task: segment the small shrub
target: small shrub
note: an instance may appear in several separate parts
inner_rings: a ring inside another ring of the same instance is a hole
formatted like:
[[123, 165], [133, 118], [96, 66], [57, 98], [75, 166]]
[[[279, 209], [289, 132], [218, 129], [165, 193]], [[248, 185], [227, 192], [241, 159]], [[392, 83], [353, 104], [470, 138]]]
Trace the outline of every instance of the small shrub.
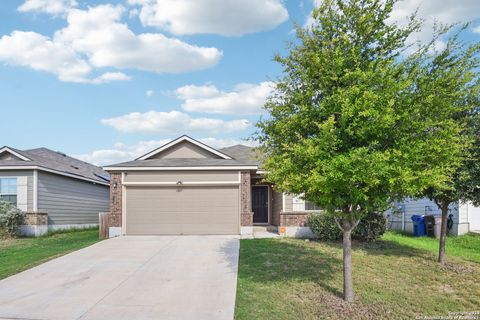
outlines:
[[341, 231], [335, 222], [334, 217], [326, 213], [311, 213], [308, 218], [308, 225], [312, 231], [320, 240], [329, 241], [333, 241], [341, 239], [342, 235]]
[[[353, 239], [367, 242], [376, 240], [386, 232], [387, 224], [387, 220], [383, 213], [377, 212], [371, 212], [361, 219], [359, 224], [353, 232], [352, 237]], [[308, 224], [312, 231], [320, 240], [333, 241], [342, 239], [342, 233], [335, 221], [334, 216], [326, 213], [314, 213], [309, 216], [308, 220]]]
[[386, 232], [387, 228], [387, 219], [382, 212], [370, 212], [361, 220], [359, 224], [355, 229], [352, 236], [354, 239], [369, 242], [378, 239]]
[[25, 218], [25, 213], [20, 210], [10, 203], [0, 200], [0, 228], [2, 228], [5, 233], [11, 236], [15, 236], [20, 226], [24, 224]]

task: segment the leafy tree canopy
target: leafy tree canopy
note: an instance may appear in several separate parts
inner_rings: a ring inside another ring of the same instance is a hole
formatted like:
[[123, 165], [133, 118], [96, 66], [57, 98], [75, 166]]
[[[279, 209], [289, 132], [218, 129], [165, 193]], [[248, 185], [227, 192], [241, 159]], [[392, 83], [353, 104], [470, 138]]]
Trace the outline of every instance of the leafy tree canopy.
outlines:
[[[431, 42], [416, 49], [407, 45], [407, 38], [421, 29], [421, 23], [412, 15], [405, 27], [387, 22], [396, 0], [326, 0], [313, 12], [314, 24], [308, 29], [297, 28], [298, 43], [291, 44], [288, 56], [276, 56], [275, 60], [283, 66], [283, 75], [277, 83], [275, 92], [265, 106], [269, 115], [258, 123], [257, 137], [267, 157], [265, 164], [268, 179], [283, 191], [305, 195], [307, 199], [338, 215], [352, 219], [361, 218], [367, 211], [384, 209], [391, 200], [422, 193], [428, 188], [439, 190], [448, 189], [453, 174], [462, 163], [464, 152], [471, 143], [465, 136], [466, 124], [456, 116], [471, 107], [457, 102], [468, 100], [474, 90], [472, 69], [474, 62], [470, 59], [477, 51], [472, 47], [452, 55], [457, 39], [452, 40], [443, 52], [433, 52], [435, 40], [446, 32], [447, 28], [438, 31]], [[449, 62], [462, 65], [452, 68]]]

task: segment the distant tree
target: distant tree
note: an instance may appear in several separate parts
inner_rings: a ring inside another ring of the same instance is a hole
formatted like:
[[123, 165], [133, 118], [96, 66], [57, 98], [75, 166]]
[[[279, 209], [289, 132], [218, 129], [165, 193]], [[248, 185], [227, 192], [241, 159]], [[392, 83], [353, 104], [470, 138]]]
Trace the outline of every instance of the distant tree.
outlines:
[[471, 143], [464, 150], [463, 163], [457, 170], [450, 174], [451, 178], [449, 183], [442, 188], [431, 187], [423, 194], [433, 200], [441, 210], [442, 216], [438, 261], [441, 265], [445, 264], [445, 245], [447, 233], [447, 223], [449, 206], [453, 203], [466, 202], [471, 202], [475, 205], [480, 205], [480, 97], [479, 55], [480, 47], [478, 43], [466, 47], [459, 42], [457, 37], [453, 37], [449, 42], [444, 50], [434, 57], [428, 65], [429, 71], [425, 79], [428, 84], [428, 88], [421, 88], [426, 91], [430, 90], [433, 103], [446, 106], [458, 106], [462, 111], [455, 115], [457, 119], [465, 129], [463, 134]]
[[314, 24], [306, 29], [297, 28], [297, 42], [293, 43], [287, 56], [276, 56], [275, 60], [283, 66], [283, 74], [265, 107], [269, 114], [258, 123], [257, 137], [267, 158], [265, 163], [266, 179], [285, 192], [304, 195], [306, 199], [320, 206], [333, 215], [343, 234], [343, 257], [344, 299], [351, 302], [354, 298], [352, 276], [351, 235], [361, 218], [371, 211], [385, 210], [392, 200], [422, 193], [428, 188], [443, 190], [449, 185], [450, 176], [460, 165], [465, 143], [462, 133], [464, 129], [454, 117], [462, 109], [456, 104], [436, 104], [431, 90], [425, 91], [419, 90], [428, 74], [428, 51], [432, 48], [431, 43], [408, 55], [406, 41], [411, 34], [422, 29], [414, 14], [404, 28], [387, 22], [396, 0], [326, 0], [313, 12]]

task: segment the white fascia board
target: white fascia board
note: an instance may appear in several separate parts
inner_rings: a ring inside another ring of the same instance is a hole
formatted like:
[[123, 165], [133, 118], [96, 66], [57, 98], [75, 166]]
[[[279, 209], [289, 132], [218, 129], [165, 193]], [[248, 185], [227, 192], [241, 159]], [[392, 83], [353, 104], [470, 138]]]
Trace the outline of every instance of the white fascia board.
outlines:
[[124, 182], [123, 185], [127, 186], [174, 186], [178, 187], [199, 186], [238, 186], [240, 183], [237, 181], [186, 181], [179, 184], [178, 182]]
[[6, 151], [15, 156], [25, 161], [30, 161], [32, 160], [18, 153], [7, 147], [4, 147], [0, 149], [0, 154]]
[[145, 160], [175, 145], [184, 141], [187, 141], [192, 143], [199, 147], [212, 153], [219, 156], [224, 159], [232, 159], [231, 157], [223, 153], [204, 144], [198, 141], [187, 136], [183, 136], [181, 137], [176, 139], [150, 152], [136, 159], [137, 160]]
[[63, 172], [38, 166], [0, 166], [0, 170], [38, 170], [68, 177], [80, 180], [82, 180], [90, 182], [97, 184], [108, 186], [111, 184], [103, 182], [102, 182], [92, 179]]
[[255, 166], [199, 166], [197, 167], [104, 167], [103, 170], [108, 171], [191, 171], [195, 170], [199, 171], [206, 170], [255, 170], [259, 167]]

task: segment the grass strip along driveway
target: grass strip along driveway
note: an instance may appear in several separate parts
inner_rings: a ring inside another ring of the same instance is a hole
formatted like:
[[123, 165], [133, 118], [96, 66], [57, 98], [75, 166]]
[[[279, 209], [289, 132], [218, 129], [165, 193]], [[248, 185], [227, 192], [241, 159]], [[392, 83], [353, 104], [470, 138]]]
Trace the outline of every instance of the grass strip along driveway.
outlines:
[[93, 229], [79, 230], [55, 233], [39, 237], [19, 238], [0, 238], [0, 279], [7, 277], [35, 266], [54, 258], [85, 247], [99, 241], [97, 228]]
[[348, 304], [342, 300], [342, 255], [341, 244], [335, 243], [308, 241], [296, 239], [258, 239], [241, 241], [235, 319], [412, 319], [416, 316], [433, 315], [444, 316], [453, 311], [480, 311], [480, 266], [475, 255], [469, 256], [467, 248], [480, 248], [480, 236], [476, 235], [449, 239], [447, 246], [447, 265], [441, 268], [436, 261], [436, 250], [415, 248], [415, 241], [425, 244], [419, 248], [431, 246], [429, 239], [417, 239], [397, 234], [387, 233], [382, 240], [368, 244], [358, 243], [354, 245], [353, 260], [353, 271], [356, 299], [354, 303]]

